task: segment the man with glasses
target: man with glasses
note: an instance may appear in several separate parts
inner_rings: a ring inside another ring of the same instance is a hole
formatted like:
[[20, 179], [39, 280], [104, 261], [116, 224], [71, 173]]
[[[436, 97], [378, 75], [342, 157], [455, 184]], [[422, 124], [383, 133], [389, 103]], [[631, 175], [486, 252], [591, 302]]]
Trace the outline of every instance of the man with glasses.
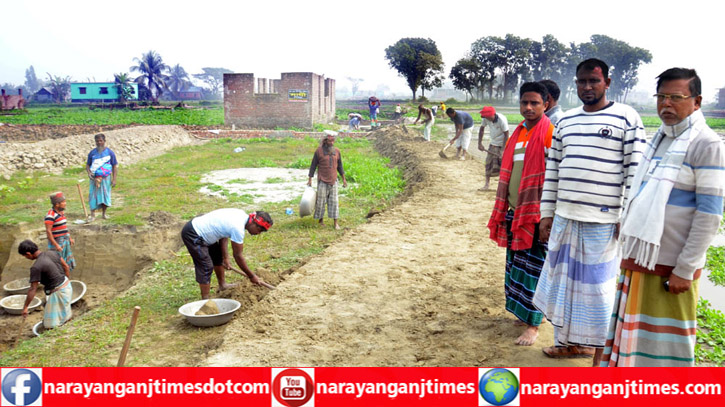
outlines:
[[248, 214], [242, 210], [234, 208], [225, 208], [213, 211], [195, 218], [188, 222], [181, 231], [181, 238], [192, 258], [195, 268], [196, 280], [199, 284], [202, 299], [209, 299], [210, 286], [212, 271], [216, 274], [219, 285], [218, 291], [229, 289], [237, 285], [226, 283], [224, 272], [231, 269], [228, 252], [228, 243], [230, 239], [235, 261], [239, 267], [255, 285], [263, 285], [263, 281], [248, 268], [243, 254], [245, 231], [254, 236], [267, 231], [274, 223], [268, 212], [258, 211]]
[[725, 151], [719, 136], [708, 127], [701, 110], [701, 82], [694, 69], [670, 68], [658, 76], [656, 99], [657, 111], [662, 123], [656, 134], [648, 144], [633, 181], [628, 204], [624, 211], [622, 227], [623, 254], [614, 310], [601, 366], [693, 366], [696, 337], [696, 310], [698, 298], [698, 280], [705, 262], [707, 250], [716, 234], [723, 214], [723, 199], [725, 187]]
[[[540, 207], [541, 214], [540, 229], [541, 240], [548, 243], [548, 253], [536, 290], [533, 303], [554, 326], [555, 346], [542, 349], [546, 355], [554, 358], [591, 357], [597, 348], [599, 358], [606, 341], [607, 329], [613, 305], [620, 260], [617, 240], [623, 200], [630, 187], [646, 142], [642, 119], [632, 107], [607, 100], [606, 92], [610, 84], [607, 64], [597, 59], [589, 59], [578, 64], [576, 72], [577, 93], [584, 106], [567, 111], [558, 122], [548, 159], [545, 180]], [[599, 364], [595, 356], [594, 365]]]

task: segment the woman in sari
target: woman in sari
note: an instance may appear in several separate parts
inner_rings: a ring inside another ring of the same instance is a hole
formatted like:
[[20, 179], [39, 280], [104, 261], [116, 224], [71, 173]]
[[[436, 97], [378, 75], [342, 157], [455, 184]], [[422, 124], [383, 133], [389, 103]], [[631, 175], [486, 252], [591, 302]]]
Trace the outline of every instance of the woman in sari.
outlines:
[[103, 219], [108, 219], [106, 213], [106, 209], [111, 206], [111, 188], [116, 186], [117, 168], [117, 160], [114, 152], [105, 146], [106, 138], [103, 133], [95, 135], [96, 148], [90, 151], [87, 158], [86, 169], [88, 175], [90, 179], [89, 204], [91, 211], [91, 215], [89, 221], [95, 221], [95, 211], [100, 208], [102, 212]]

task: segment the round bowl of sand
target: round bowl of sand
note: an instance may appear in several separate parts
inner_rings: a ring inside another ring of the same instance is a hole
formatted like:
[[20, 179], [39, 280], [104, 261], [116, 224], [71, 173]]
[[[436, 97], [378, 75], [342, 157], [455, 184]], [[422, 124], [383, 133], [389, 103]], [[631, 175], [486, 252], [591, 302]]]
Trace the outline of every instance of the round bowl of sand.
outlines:
[[234, 313], [240, 308], [241, 304], [237, 300], [219, 298], [217, 299], [195, 301], [184, 305], [179, 308], [179, 313], [183, 315], [189, 323], [195, 326], [205, 327], [222, 325], [228, 322], [232, 319]]
[[[17, 315], [21, 315], [27, 295], [21, 294], [23, 295], [13, 295], [3, 298], [0, 302], [0, 306], [7, 312], [11, 314]], [[29, 312], [31, 312], [38, 308], [42, 303], [41, 299], [35, 296], [28, 307]]]
[[87, 289], [86, 284], [78, 280], [71, 280], [70, 283], [72, 287], [73, 295], [72, 293], [71, 305], [74, 304], [82, 298], [85, 294]]
[[5, 284], [2, 288], [9, 294], [23, 294], [27, 293], [30, 287], [29, 279], [27, 278], [22, 278], [11, 281]]

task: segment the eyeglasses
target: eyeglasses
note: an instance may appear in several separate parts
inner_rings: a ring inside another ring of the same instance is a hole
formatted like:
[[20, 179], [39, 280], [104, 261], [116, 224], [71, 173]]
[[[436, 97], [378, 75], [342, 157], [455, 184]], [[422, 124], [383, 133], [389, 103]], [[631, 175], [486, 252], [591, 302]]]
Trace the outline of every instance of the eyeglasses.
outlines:
[[657, 93], [653, 95], [657, 100], [657, 102], [663, 102], [667, 99], [668, 99], [673, 103], [679, 103], [684, 101], [690, 98], [693, 98], [697, 96], [689, 96], [677, 94], [671, 94], [673, 95]]

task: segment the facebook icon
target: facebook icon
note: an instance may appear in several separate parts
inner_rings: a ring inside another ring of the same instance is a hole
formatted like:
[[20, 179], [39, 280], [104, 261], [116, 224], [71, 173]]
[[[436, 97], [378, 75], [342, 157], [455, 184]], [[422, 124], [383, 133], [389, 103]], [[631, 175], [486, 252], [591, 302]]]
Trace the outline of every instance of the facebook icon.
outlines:
[[26, 369], [22, 368], [16, 369], [2, 368], [2, 406], [37, 406], [42, 405], [42, 384], [41, 380], [42, 374], [42, 369]]

